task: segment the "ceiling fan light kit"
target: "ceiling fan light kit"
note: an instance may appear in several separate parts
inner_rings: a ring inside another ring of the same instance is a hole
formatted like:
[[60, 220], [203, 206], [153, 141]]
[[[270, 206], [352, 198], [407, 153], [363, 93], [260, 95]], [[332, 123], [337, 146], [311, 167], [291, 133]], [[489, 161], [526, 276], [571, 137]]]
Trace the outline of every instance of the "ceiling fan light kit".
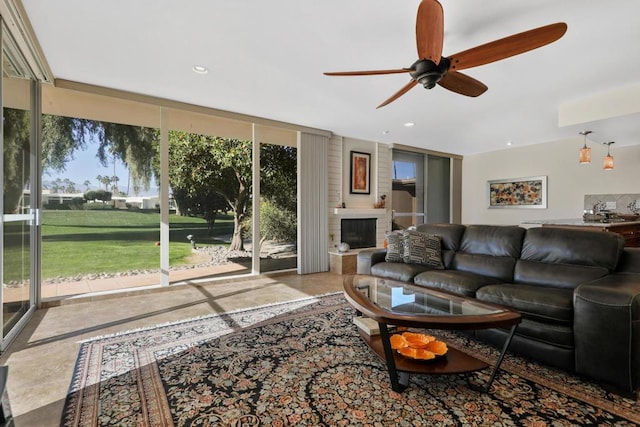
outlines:
[[412, 80], [378, 106], [380, 108], [396, 100], [418, 84], [422, 85], [425, 89], [431, 89], [438, 85], [456, 93], [472, 97], [476, 97], [484, 93], [489, 87], [477, 80], [458, 71], [487, 64], [526, 52], [544, 46], [557, 40], [565, 34], [568, 26], [564, 23], [556, 23], [516, 34], [481, 45], [447, 57], [442, 56], [444, 30], [444, 15], [442, 5], [436, 0], [422, 0], [418, 8], [416, 22], [416, 45], [419, 59], [408, 68], [381, 70], [334, 72], [324, 72], [329, 76], [357, 76], [408, 73]]

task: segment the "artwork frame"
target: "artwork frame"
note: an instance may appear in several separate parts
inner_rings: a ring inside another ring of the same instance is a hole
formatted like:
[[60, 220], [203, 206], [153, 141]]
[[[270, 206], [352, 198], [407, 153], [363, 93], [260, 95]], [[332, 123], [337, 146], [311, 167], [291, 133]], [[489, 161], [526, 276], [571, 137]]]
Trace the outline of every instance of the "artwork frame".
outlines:
[[371, 191], [370, 187], [371, 179], [371, 154], [369, 153], [354, 151], [350, 151], [350, 194], [357, 194], [370, 195]]
[[492, 180], [487, 181], [488, 207], [492, 209], [508, 208], [531, 209], [547, 209], [547, 176], [534, 176], [528, 177]]

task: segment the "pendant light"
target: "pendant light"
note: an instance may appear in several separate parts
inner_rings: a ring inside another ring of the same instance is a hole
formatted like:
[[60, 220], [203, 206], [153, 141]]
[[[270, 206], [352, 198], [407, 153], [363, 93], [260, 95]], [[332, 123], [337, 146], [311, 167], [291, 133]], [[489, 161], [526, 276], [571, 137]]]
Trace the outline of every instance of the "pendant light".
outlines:
[[603, 169], [606, 170], [613, 170], [614, 168], [614, 159], [612, 155], [611, 157], [610, 150], [610, 145], [616, 143], [613, 141], [609, 142], [606, 142], [602, 144], [607, 145], [607, 155], [604, 157], [603, 162]]
[[586, 144], [587, 135], [593, 132], [591, 131], [583, 131], [578, 133], [584, 136], [584, 145], [579, 151], [579, 160], [580, 164], [589, 164], [591, 160], [591, 150]]

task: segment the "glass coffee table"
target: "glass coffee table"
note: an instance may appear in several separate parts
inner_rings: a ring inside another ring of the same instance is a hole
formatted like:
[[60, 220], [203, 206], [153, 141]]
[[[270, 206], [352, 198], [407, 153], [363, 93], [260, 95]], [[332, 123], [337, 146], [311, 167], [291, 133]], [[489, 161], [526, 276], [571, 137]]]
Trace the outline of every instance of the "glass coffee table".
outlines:
[[378, 322], [380, 334], [371, 336], [359, 329], [361, 337], [368, 345], [387, 365], [392, 387], [395, 392], [402, 392], [408, 385], [410, 374], [450, 374], [467, 373], [488, 368], [490, 365], [466, 353], [450, 347], [445, 355], [431, 360], [416, 360], [400, 355], [391, 348], [389, 325], [417, 328], [457, 330], [470, 330], [494, 328], [508, 328], [510, 332], [486, 384], [479, 386], [470, 383], [470, 387], [478, 391], [488, 392], [505, 355], [517, 326], [521, 320], [521, 315], [504, 307], [478, 301], [473, 299], [402, 282], [365, 275], [351, 275], [344, 278], [344, 294], [349, 303], [361, 314]]

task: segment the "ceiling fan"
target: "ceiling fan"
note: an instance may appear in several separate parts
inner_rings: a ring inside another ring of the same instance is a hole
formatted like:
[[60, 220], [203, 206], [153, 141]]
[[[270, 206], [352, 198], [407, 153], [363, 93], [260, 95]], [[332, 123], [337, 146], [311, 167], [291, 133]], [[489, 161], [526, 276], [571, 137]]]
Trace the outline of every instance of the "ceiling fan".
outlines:
[[443, 10], [441, 4], [436, 0], [422, 0], [418, 9], [416, 23], [416, 42], [419, 59], [407, 68], [380, 70], [336, 72], [324, 72], [329, 76], [354, 76], [410, 73], [411, 81], [376, 108], [385, 106], [399, 98], [419, 83], [426, 89], [431, 89], [437, 84], [453, 92], [472, 97], [477, 97], [489, 89], [485, 84], [458, 71], [497, 61], [535, 49], [556, 41], [565, 34], [568, 26], [564, 23], [557, 23], [537, 28], [483, 44], [447, 57], [442, 57], [444, 27]]

